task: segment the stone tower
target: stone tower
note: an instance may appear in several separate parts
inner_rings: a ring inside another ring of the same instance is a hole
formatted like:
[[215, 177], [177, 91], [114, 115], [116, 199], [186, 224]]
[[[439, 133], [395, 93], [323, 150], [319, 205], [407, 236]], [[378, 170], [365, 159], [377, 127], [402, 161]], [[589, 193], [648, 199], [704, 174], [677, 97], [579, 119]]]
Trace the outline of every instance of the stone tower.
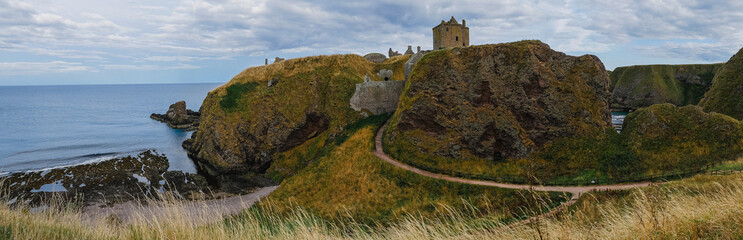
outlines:
[[469, 46], [469, 29], [466, 25], [466, 21], [462, 19], [462, 24], [459, 24], [453, 16], [448, 22], [442, 20], [440, 24], [433, 28], [433, 50], [457, 47], [465, 47]]

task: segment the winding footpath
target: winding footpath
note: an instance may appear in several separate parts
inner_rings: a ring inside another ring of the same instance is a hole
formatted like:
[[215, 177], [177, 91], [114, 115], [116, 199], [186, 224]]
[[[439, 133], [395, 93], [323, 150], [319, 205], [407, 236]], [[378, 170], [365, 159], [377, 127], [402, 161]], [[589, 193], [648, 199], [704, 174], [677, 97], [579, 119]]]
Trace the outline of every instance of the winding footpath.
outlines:
[[487, 186], [510, 189], [557, 192], [567, 192], [573, 194], [570, 199], [547, 213], [541, 214], [516, 223], [517, 224], [530, 222], [538, 219], [542, 217], [549, 217], [576, 203], [577, 199], [584, 193], [592, 191], [621, 190], [649, 186], [653, 183], [647, 182], [642, 182], [630, 184], [603, 185], [589, 186], [540, 186], [502, 183], [490, 181], [466, 179], [430, 172], [405, 164], [396, 160], [384, 153], [382, 142], [383, 134], [391, 120], [388, 120], [378, 131], [375, 138], [375, 149], [374, 154], [385, 161], [398, 167], [411, 172], [428, 177], [447, 181], [474, 185]]

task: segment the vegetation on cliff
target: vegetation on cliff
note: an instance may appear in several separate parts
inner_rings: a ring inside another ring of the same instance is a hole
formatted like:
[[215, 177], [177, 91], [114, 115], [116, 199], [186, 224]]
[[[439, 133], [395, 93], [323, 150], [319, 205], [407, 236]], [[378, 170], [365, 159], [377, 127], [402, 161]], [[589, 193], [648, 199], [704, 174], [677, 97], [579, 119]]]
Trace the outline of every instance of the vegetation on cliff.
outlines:
[[738, 53], [731, 57], [714, 78], [711, 89], [704, 95], [704, 97], [699, 104], [706, 112], [716, 112], [728, 115], [740, 120], [743, 119], [743, 48]]
[[[531, 176], [551, 172], [541, 170], [533, 164], [547, 162], [543, 160], [535, 160], [534, 153], [556, 140], [569, 137], [596, 139], [602, 137], [609, 126], [609, 79], [602, 63], [594, 56], [572, 57], [552, 50], [545, 44], [538, 41], [521, 41], [521, 42], [434, 51], [424, 56], [414, 68], [401, 98], [400, 103], [385, 136], [385, 149], [396, 158], [412, 165], [463, 171], [478, 174]], [[577, 158], [579, 153], [565, 152]]]
[[334, 55], [292, 59], [268, 65], [250, 68], [237, 75], [228, 83], [210, 92], [201, 107], [202, 123], [189, 146], [190, 154], [207, 174], [217, 176], [251, 173], [267, 173], [278, 181], [294, 174], [321, 155], [325, 145], [343, 132], [346, 126], [360, 119], [361, 115], [350, 108], [349, 101], [355, 89], [355, 84], [363, 82], [364, 75], [368, 75], [374, 80], [381, 80], [375, 73], [382, 69], [393, 69], [393, 78], [404, 78], [404, 64], [409, 56], [391, 58], [380, 64], [376, 64], [356, 55]]
[[714, 164], [735, 157], [743, 153], [743, 125], [737, 120], [725, 115], [714, 113], [704, 113], [700, 107], [694, 106], [676, 107], [670, 104], [659, 104], [644, 108], [630, 114], [626, 117], [620, 139], [622, 144], [632, 156], [628, 156], [626, 165], [635, 167], [634, 172], [656, 172], [698, 167], [709, 164]]
[[377, 130], [388, 117], [381, 115], [368, 118], [350, 126], [334, 145], [333, 149], [290, 178], [283, 181], [281, 187], [271, 194], [267, 200], [259, 204], [263, 207], [273, 206], [277, 212], [289, 213], [297, 206], [326, 219], [350, 218], [364, 222], [377, 221], [385, 223], [397, 221], [403, 216], [410, 214], [431, 217], [444, 213], [448, 210], [441, 206], [449, 206], [456, 209], [475, 208], [480, 210], [475, 214], [495, 219], [510, 220], [523, 214], [520, 209], [538, 204], [533, 199], [544, 199], [554, 206], [565, 200], [563, 193], [536, 193], [456, 183], [433, 179], [400, 169], [376, 157], [372, 152], [374, 145], [373, 140]]
[[697, 104], [712, 84], [716, 72], [721, 68], [724, 64], [698, 64], [694, 65], [646, 65], [619, 67], [610, 73], [612, 94], [611, 107], [619, 109], [636, 109], [662, 103], [671, 103], [678, 106], [691, 105]]

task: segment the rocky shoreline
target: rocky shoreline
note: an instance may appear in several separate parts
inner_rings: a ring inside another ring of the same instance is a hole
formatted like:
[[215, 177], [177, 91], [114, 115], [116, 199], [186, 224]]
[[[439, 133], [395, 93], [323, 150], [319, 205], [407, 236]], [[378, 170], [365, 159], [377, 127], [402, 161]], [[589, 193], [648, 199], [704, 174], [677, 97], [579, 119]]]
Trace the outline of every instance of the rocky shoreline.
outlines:
[[13, 173], [0, 177], [0, 181], [4, 190], [0, 197], [6, 197], [9, 205], [22, 204], [33, 206], [46, 204], [50, 197], [59, 198], [85, 206], [102, 203], [106, 205], [122, 202], [152, 198], [157, 198], [161, 193], [170, 192], [183, 199], [197, 199], [208, 198], [211, 188], [204, 177], [198, 174], [175, 171], [167, 171], [169, 164], [167, 158], [152, 150], [148, 150], [135, 156], [128, 156], [95, 163], [38, 171], [23, 172]]

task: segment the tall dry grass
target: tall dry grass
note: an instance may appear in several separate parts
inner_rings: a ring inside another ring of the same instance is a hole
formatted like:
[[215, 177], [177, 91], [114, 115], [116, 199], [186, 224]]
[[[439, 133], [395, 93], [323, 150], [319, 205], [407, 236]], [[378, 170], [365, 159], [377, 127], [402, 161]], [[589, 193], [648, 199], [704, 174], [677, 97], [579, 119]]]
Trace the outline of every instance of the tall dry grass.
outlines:
[[570, 239], [740, 239], [743, 235], [743, 176], [701, 176], [668, 184], [630, 191], [622, 194], [608, 194], [602, 193], [584, 194], [570, 213], [526, 224], [511, 226], [499, 222], [471, 217], [467, 209], [448, 209], [447, 217], [431, 218], [410, 215], [390, 224], [372, 226], [356, 223], [351, 218], [344, 222], [328, 222], [300, 208], [290, 212], [275, 213], [268, 204], [259, 209], [253, 208], [238, 216], [214, 223], [196, 224], [193, 218], [204, 218], [205, 222], [213, 221], [217, 213], [207, 208], [201, 210], [201, 215], [190, 215], [193, 206], [171, 199], [164, 202], [150, 202], [167, 208], [158, 208], [157, 212], [150, 212], [153, 208], [143, 204], [127, 223], [110, 218], [91, 220], [78, 211], [57, 207], [34, 213], [25, 208], [12, 209], [0, 204], [0, 239], [350, 239]]

